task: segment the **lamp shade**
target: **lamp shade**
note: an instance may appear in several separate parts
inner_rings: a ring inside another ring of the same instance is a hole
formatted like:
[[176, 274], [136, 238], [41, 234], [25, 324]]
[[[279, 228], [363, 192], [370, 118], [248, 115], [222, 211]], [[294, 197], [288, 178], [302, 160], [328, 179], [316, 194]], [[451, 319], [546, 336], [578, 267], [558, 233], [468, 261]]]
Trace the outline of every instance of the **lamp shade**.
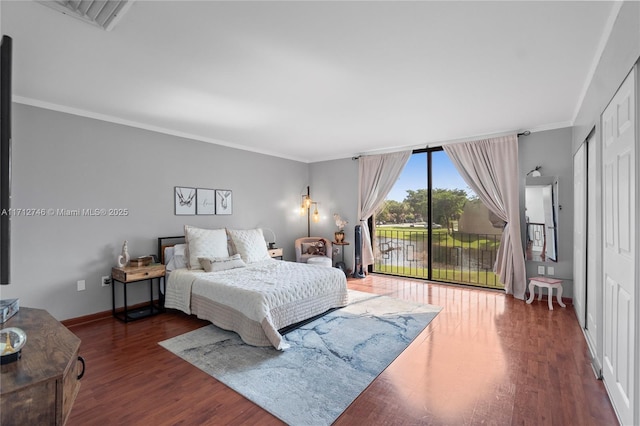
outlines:
[[[274, 231], [268, 228], [262, 228], [264, 237], [265, 237], [265, 241], [267, 242], [269, 246], [275, 245], [276, 241], [276, 236]], [[267, 235], [264, 234], [269, 234], [271, 235], [271, 239], [267, 239]]]

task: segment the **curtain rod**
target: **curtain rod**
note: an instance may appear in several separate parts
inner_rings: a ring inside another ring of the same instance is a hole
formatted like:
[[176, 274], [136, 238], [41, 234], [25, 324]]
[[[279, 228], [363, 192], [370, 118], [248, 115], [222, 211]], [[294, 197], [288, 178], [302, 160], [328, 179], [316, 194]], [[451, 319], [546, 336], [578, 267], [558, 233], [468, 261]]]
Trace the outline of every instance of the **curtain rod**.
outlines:
[[[444, 146], [444, 145], [481, 140], [505, 136], [510, 135], [515, 133], [511, 131], [509, 132], [504, 132], [472, 137], [464, 138], [453, 140], [444, 141], [429, 143], [424, 148], [437, 147]], [[527, 136], [531, 134], [531, 130], [524, 130], [517, 133], [517, 137], [523, 136]]]
[[[440, 145], [442, 145], [448, 143], [453, 143], [467, 141], [482, 139], [485, 139], [493, 136], [489, 136], [485, 137], [478, 137], [466, 139], [459, 140], [457, 141], [441, 142]], [[529, 130], [524, 130], [524, 131], [517, 133], [517, 137], [525, 136], [529, 136], [532, 132]], [[353, 156], [351, 161], [355, 161], [359, 159], [364, 155], [367, 155], [365, 154], [359, 154], [361, 155]], [[427, 143], [426, 148], [428, 148], [433, 145]], [[413, 147], [415, 148], [410, 148], [413, 149], [421, 149], [418, 147]], [[499, 135], [505, 135], [503, 134], [505, 133], [501, 134]]]

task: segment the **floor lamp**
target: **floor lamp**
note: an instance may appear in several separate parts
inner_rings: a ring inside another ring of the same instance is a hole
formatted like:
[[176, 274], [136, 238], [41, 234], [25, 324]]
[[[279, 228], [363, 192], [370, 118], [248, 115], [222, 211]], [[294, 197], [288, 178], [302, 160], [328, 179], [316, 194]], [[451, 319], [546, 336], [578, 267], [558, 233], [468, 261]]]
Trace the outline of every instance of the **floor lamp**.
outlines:
[[[310, 237], [310, 224], [312, 219], [314, 223], [318, 223], [320, 219], [317, 205], [319, 204], [313, 201], [310, 196], [310, 188], [311, 187], [307, 186], [307, 193], [302, 195], [302, 201], [300, 211], [301, 216], [307, 215], [307, 229], [308, 237]], [[314, 211], [312, 215], [310, 211], [312, 206], [314, 206]]]

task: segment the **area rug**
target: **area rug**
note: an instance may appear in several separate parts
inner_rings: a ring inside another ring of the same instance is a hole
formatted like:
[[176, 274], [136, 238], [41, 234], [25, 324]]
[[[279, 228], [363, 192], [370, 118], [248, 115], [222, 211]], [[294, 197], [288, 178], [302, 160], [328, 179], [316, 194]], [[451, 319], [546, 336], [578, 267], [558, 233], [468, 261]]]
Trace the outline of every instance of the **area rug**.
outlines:
[[330, 425], [381, 372], [403, 351], [440, 311], [441, 307], [418, 304], [388, 297], [349, 290], [350, 302], [348, 306], [334, 311], [286, 334], [285, 338], [291, 346], [283, 352], [270, 347], [253, 347], [242, 342], [238, 335], [210, 325], [159, 343], [163, 347], [217, 379], [290, 425]]

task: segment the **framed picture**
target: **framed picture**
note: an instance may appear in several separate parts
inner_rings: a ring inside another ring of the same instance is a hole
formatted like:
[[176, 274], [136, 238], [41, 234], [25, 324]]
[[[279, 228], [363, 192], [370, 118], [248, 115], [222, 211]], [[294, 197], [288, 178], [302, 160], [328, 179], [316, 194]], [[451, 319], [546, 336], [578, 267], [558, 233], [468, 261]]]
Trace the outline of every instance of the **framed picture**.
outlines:
[[228, 215], [232, 214], [233, 201], [232, 194], [232, 190], [222, 190], [216, 189], [215, 191], [216, 195], [215, 200], [215, 213], [218, 215]]
[[196, 203], [197, 201], [196, 214], [199, 215], [215, 215], [215, 190], [202, 188], [197, 188], [196, 193]]
[[196, 215], [196, 189], [188, 187], [174, 187], [175, 207], [175, 215]]

